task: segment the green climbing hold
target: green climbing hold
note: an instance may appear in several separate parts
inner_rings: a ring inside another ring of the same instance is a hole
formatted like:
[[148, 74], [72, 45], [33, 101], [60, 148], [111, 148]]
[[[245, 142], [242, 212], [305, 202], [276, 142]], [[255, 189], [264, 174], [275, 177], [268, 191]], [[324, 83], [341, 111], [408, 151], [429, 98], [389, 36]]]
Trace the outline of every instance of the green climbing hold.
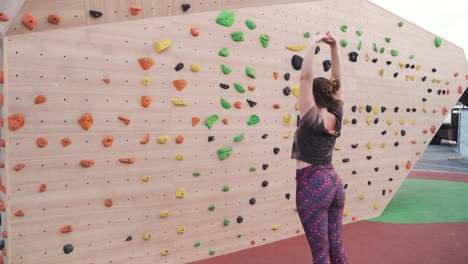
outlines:
[[262, 48], [267, 48], [269, 44], [269, 39], [268, 35], [264, 34], [262, 34], [260, 35], [260, 39], [261, 45], [264, 47]]
[[246, 24], [248, 28], [252, 30], [256, 28], [256, 25], [252, 20], [248, 19], [246, 21], [245, 19], [245, 24]]
[[230, 221], [227, 219], [226, 218], [223, 222], [224, 226], [226, 226], [230, 225]]
[[219, 116], [215, 114], [211, 116], [210, 116], [205, 123], [208, 128], [211, 129], [214, 123], [218, 120]]
[[245, 93], [245, 88], [239, 83], [235, 82], [234, 85], [236, 91], [240, 93]]
[[346, 32], [348, 28], [347, 25], [342, 25], [340, 28], [342, 32]]
[[409, 57], [409, 59], [414, 59], [415, 55], [413, 54], [412, 53]]
[[216, 19], [216, 23], [223, 26], [230, 27], [234, 23], [235, 19], [235, 13], [230, 11], [222, 11], [218, 16]]
[[399, 55], [399, 52], [396, 50], [391, 50], [390, 54], [391, 52], [391, 56], [395, 56], [394, 57]]
[[309, 38], [311, 34], [309, 33], [311, 32], [305, 32], [303, 36], [305, 37], [303, 38]]
[[389, 37], [385, 37], [385, 41], [388, 43], [392, 42], [391, 41], [391, 38]]
[[210, 250], [209, 253], [211, 255], [215, 255], [216, 253], [216, 251], [214, 250]]
[[362, 36], [363, 32], [358, 30], [357, 32], [356, 30], [356, 34], [359, 36]]
[[219, 56], [226, 57], [230, 56], [229, 55], [229, 51], [228, 48], [224, 48], [222, 49], [218, 52]]
[[252, 172], [255, 172], [256, 170], [256, 168], [255, 167], [251, 167], [249, 170]]
[[342, 47], [345, 48], [346, 47], [348, 43], [347, 40], [341, 40], [341, 42], [340, 42]]
[[240, 42], [240, 41], [244, 41], [244, 35], [243, 31], [235, 31], [237, 32], [232, 32], [231, 35], [231, 39], [232, 37], [233, 41]]
[[243, 235], [242, 234], [238, 234], [238, 238], [242, 238]]
[[193, 176], [195, 177], [199, 177], [201, 175], [200, 172], [193, 172]]
[[221, 69], [224, 74], [227, 75], [231, 72], [231, 68], [230, 68], [227, 66], [223, 64], [221, 64]]
[[385, 48], [383, 46], [380, 50], [380, 53], [384, 54], [383, 53], [385, 52]]
[[256, 115], [251, 115], [247, 123], [248, 125], [252, 125], [256, 124], [260, 122], [260, 118]]
[[212, 204], [207, 208], [211, 211], [215, 210], [215, 206]]
[[246, 67], [246, 75], [250, 77], [255, 79], [256, 77], [256, 72], [253, 68], [249, 67]]
[[221, 98], [221, 105], [224, 107], [222, 108], [229, 109], [231, 108], [231, 104], [226, 100], [223, 98]]
[[219, 149], [218, 150], [218, 155], [220, 161], [221, 159], [221, 161], [226, 159], [231, 156], [232, 152], [232, 147], [230, 146], [226, 147], [223, 148]]
[[376, 52], [378, 52], [378, 48], [376, 43], [374, 43], [373, 46], [373, 50]]
[[362, 48], [362, 41], [360, 41], [357, 48], [359, 50], [363, 49]]
[[241, 133], [241, 134], [235, 137], [234, 138], [234, 142], [239, 142], [245, 139], [245, 137], [244, 133]]
[[398, 27], [402, 27], [404, 24], [401, 20], [398, 25], [400, 26]]
[[229, 187], [228, 186], [224, 186], [222, 191], [224, 192], [228, 192], [229, 191]]
[[200, 246], [200, 242], [198, 241], [197, 240], [194, 244], [195, 247], [199, 247]]
[[440, 37], [436, 37], [434, 41], [435, 46], [438, 48], [440, 47], [442, 43], [442, 39]]

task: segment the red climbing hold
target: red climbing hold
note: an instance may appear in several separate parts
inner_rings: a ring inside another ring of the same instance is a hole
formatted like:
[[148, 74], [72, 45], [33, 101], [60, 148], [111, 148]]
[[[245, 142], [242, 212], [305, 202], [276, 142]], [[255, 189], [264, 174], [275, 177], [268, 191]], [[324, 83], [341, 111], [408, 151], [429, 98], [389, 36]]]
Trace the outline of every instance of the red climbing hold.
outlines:
[[129, 158], [119, 158], [119, 162], [124, 163], [132, 164], [136, 162], [136, 158], [132, 157], [127, 157]]
[[272, 106], [276, 109], [279, 109], [280, 108], [280, 104], [275, 104]]
[[248, 89], [249, 91], [253, 91], [257, 88], [254, 86], [248, 86]]
[[442, 109], [442, 115], [446, 116], [444, 115], [446, 115], [448, 111], [446, 107], [444, 106]]
[[22, 217], [24, 216], [24, 212], [20, 210], [16, 210], [15, 212], [15, 216]]
[[58, 24], [61, 22], [61, 18], [60, 15], [54, 14], [50, 14], [48, 17], [48, 22], [52, 24]]
[[5, 147], [5, 141], [2, 139], [0, 139], [0, 147]]
[[32, 30], [36, 27], [37, 23], [37, 19], [30, 13], [26, 13], [22, 21], [25, 26], [30, 30]]
[[14, 169], [16, 171], [21, 171], [25, 166], [25, 164], [21, 163], [20, 163], [16, 165], [15, 164]]
[[41, 104], [46, 102], [47, 101], [47, 97], [43, 95], [38, 95], [40, 96], [37, 96], [35, 100], [35, 104]]
[[146, 137], [144, 137], [140, 140], [140, 144], [147, 144], [150, 140], [150, 134], [148, 133], [144, 136]]
[[3, 104], [4, 98], [3, 94], [0, 93], [0, 106], [4, 105]]
[[140, 65], [143, 70], [147, 70], [151, 68], [155, 63], [153, 59], [151, 58], [140, 58], [139, 61]]
[[37, 138], [36, 140], [36, 144], [39, 148], [43, 148], [47, 146], [48, 144], [48, 140], [45, 138]]
[[178, 79], [180, 80], [174, 80], [173, 83], [174, 87], [179, 91], [182, 91], [187, 85], [187, 81], [183, 79]]
[[41, 184], [39, 188], [39, 192], [41, 193], [45, 192], [47, 188], [47, 184]]
[[451, 93], [450, 89], [447, 89], [446, 92], [447, 95], [450, 95], [450, 91]]
[[435, 134], [436, 132], [436, 128], [433, 124], [430, 129], [431, 133]]
[[118, 117], [118, 119], [122, 121], [125, 125], [129, 125], [130, 123], [130, 119], [126, 117], [121, 115], [121, 116]]
[[254, 239], [253, 241], [252, 239], [250, 242], [251, 245], [254, 245], [255, 243]]
[[67, 138], [62, 138], [61, 141], [62, 146], [65, 147], [69, 146], [71, 143], [71, 139]]
[[71, 230], [73, 230], [71, 225], [66, 225], [60, 228], [60, 230], [61, 233], [69, 233], [73, 231]]
[[2, 71], [0, 71], [0, 83], [3, 84], [4, 84], [4, 72]]
[[79, 122], [81, 126], [84, 130], [86, 130], [90, 129], [93, 124], [93, 118], [91, 114], [90, 113], [86, 113], [80, 118]]
[[198, 117], [193, 117], [192, 120], [192, 127], [196, 126], [199, 122], [200, 120], [200, 118]]
[[111, 81], [109, 77], [104, 78], [102, 80], [106, 83], [110, 83]]
[[418, 151], [417, 153], [416, 151], [416, 156], [418, 156], [422, 153]]
[[107, 207], [111, 207], [113, 204], [112, 199], [109, 198], [105, 200], [104, 205]]
[[86, 167], [92, 167], [94, 165], [94, 161], [92, 160], [81, 160], [80, 163], [81, 166]]
[[184, 140], [184, 137], [181, 135], [180, 135], [176, 137], [176, 143], [178, 144], [182, 144]]
[[228, 125], [228, 119], [227, 118], [223, 118], [222, 122], [224, 123], [222, 124]]
[[4, 231], [2, 234], [2, 238], [7, 238], [8, 236], [7, 231]]
[[141, 100], [141, 104], [144, 108], [148, 108], [152, 101], [152, 98], [148, 96], [142, 96]]
[[458, 93], [461, 94], [463, 93], [463, 89], [461, 85], [459, 85], [458, 88]]
[[354, 215], [352, 218], [352, 221], [355, 221], [357, 219]]
[[413, 144], [416, 144], [416, 140], [411, 140], [412, 145]]
[[242, 105], [240, 101], [236, 101], [234, 104], [234, 107], [240, 109]]
[[275, 80], [279, 79], [278, 78], [278, 74], [279, 76], [278, 72], [274, 72], [273, 75]]
[[131, 6], [130, 9], [131, 14], [135, 16], [136, 16], [142, 11], [142, 7], [140, 6]]
[[0, 12], [0, 21], [5, 22], [9, 21], [9, 16], [6, 14], [2, 12]]
[[102, 140], [102, 144], [106, 147], [108, 147], [112, 146], [112, 145], [114, 141], [113, 137], [111, 136], [107, 136]]
[[412, 164], [410, 160], [408, 160], [406, 164], [406, 167], [408, 170], [412, 168]]
[[456, 71], [454, 74], [454, 77], [458, 77], [459, 75], [458, 71], [457, 73]]
[[192, 29], [191, 27], [191, 32], [192, 36], [196, 37], [199, 36], [199, 29], [194, 27]]
[[433, 113], [436, 114], [437, 113], [437, 109], [433, 109]]
[[427, 134], [428, 131], [425, 129], [423, 130], [423, 134]]
[[18, 114], [14, 114], [9, 116], [8, 119], [9, 129], [13, 131], [15, 131], [23, 127], [23, 126], [25, 122], [25, 117], [23, 114], [19, 113]]

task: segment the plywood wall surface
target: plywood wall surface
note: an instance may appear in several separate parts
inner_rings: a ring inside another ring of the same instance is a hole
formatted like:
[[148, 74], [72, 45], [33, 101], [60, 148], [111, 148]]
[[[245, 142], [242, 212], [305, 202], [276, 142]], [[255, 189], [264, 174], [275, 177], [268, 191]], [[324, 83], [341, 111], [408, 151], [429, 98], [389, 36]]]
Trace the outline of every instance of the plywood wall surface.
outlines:
[[[330, 30], [340, 40], [347, 40], [348, 45], [341, 48], [345, 102], [345, 123], [334, 154], [334, 164], [346, 187], [345, 223], [380, 215], [411, 169], [406, 163], [414, 164], [432, 137], [431, 126], [438, 127], [445, 118], [444, 108], [451, 109], [467, 85], [467, 64], [461, 49], [444, 40], [440, 49], [434, 46], [434, 35], [365, 1], [322, 1], [316, 2], [234, 10], [237, 18], [231, 28], [215, 24], [218, 11], [161, 18], [155, 18], [12, 36], [5, 39], [7, 58], [4, 118], [7, 135], [5, 165], [9, 226], [7, 244], [9, 263], [185, 263], [256, 246], [303, 234], [302, 227], [295, 208], [295, 161], [290, 159], [296, 116], [297, 97], [283, 95], [283, 88], [298, 85], [299, 73], [291, 67], [291, 57], [296, 54], [303, 56], [305, 51], [289, 51], [285, 45], [306, 43], [303, 33]], [[331, 57], [326, 45], [320, 44], [321, 51], [316, 56], [316, 76], [328, 76], [321, 63]], [[8, 130], [8, 116], [20, 113], [26, 117], [24, 126], [15, 131]], [[90, 130], [84, 130], [78, 122], [85, 113], [91, 113], [94, 121]], [[172, 40], [172, 46], [158, 54], [155, 50], [155, 41]], [[234, 149], [228, 159], [219, 161], [217, 150], [229, 146]], [[152, 58], [156, 64], [148, 70], [141, 69], [138, 58]], [[229, 35], [235, 31], [244, 31], [246, 41], [234, 42]], [[264, 49], [259, 42], [260, 33], [269, 35], [270, 45]], [[174, 89], [173, 80], [187, 80], [187, 86], [181, 91]], [[204, 123], [214, 113], [220, 117], [209, 130]], [[142, 96], [152, 97], [152, 104], [146, 108], [140, 104]], [[258, 124], [248, 126], [247, 122], [254, 113], [261, 119]], [[246, 66], [256, 69], [256, 79], [245, 75]], [[250, 31], [243, 22], [251, 18], [258, 26]], [[234, 82], [242, 84], [247, 91], [241, 94], [234, 89]], [[350, 62], [347, 55], [353, 51], [359, 54], [357, 62]], [[228, 65], [233, 71], [227, 75], [221, 72], [220, 64]], [[37, 145], [38, 138], [48, 139], [48, 146], [41, 148]], [[225, 110], [220, 104], [222, 97], [234, 106]], [[81, 160], [94, 160], [94, 167], [82, 167]], [[222, 58], [217, 51], [227, 47], [231, 55]], [[114, 137], [110, 148], [103, 145], [104, 137]], [[172, 99], [184, 100], [188, 106], [174, 106]], [[48, 98], [44, 104], [34, 104], [40, 94]], [[200, 35], [194, 38], [189, 31], [193, 27], [199, 28]], [[61, 233], [60, 228], [71, 224], [73, 232]], [[133, 164], [121, 163], [120, 158], [136, 158]], [[178, 189], [186, 190], [183, 199], [175, 198]], [[243, 132], [246, 138], [238, 143], [232, 140]], [[286, 125], [283, 116], [291, 114], [293, 122]], [[72, 141], [66, 148], [60, 143], [64, 137]], [[63, 247], [73, 245], [73, 251], [65, 255]], [[158, 144], [158, 137], [168, 137], [166, 144]], [[197, 73], [190, 70], [192, 63], [201, 67]], [[159, 216], [164, 209], [170, 211], [167, 219]], [[192, 127], [192, 117], [200, 117], [200, 122]], [[183, 144], [176, 144], [176, 136], [184, 136]], [[181, 62], [185, 67], [178, 72], [173, 68]], [[145, 77], [152, 81], [147, 87], [141, 83]], [[140, 144], [145, 135], [151, 136], [148, 143]], [[389, 55], [392, 49], [400, 51], [397, 57]], [[105, 207], [106, 199], [112, 199], [112, 207]], [[258, 103], [252, 107], [246, 102], [247, 98]], [[289, 82], [282, 78], [286, 72], [291, 74]], [[220, 83], [229, 84], [229, 89], [220, 89]], [[39, 192], [41, 184], [47, 184], [45, 192]], [[128, 126], [118, 116], [130, 119]], [[160, 254], [165, 248], [171, 253], [167, 256]], [[150, 240], [143, 240], [147, 233], [153, 234]], [[234, 108], [235, 101], [241, 102], [241, 108]], [[18, 164], [25, 164], [21, 170], [14, 170]], [[177, 233], [180, 226], [185, 228], [184, 234]], [[342, 25], [348, 26], [346, 32], [339, 30]], [[25, 216], [16, 216], [19, 209]], [[372, 50], [375, 42], [379, 52]], [[257, 203], [249, 204], [252, 197]]]

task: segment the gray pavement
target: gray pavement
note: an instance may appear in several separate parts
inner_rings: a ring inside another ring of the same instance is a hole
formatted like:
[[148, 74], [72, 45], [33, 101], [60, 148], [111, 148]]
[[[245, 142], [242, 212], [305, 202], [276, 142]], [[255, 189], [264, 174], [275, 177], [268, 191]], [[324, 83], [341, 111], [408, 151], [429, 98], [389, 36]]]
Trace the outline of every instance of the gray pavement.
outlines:
[[468, 159], [463, 159], [458, 155], [457, 150], [457, 146], [451, 142], [443, 140], [441, 145], [429, 145], [418, 162], [414, 165], [414, 170], [436, 171], [445, 172], [468, 173]]

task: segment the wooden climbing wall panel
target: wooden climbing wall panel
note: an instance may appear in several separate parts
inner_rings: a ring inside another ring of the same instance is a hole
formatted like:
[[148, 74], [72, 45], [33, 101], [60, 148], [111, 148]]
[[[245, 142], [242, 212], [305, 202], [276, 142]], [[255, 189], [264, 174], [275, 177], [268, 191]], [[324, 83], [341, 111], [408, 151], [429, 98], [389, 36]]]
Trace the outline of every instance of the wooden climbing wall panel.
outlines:
[[[4, 156], [8, 202], [5, 198], [9, 235], [6, 241], [8, 263], [185, 263], [256, 246], [303, 234], [302, 227], [295, 208], [295, 161], [290, 159], [293, 134], [295, 130], [297, 98], [293, 94], [285, 95], [284, 88], [297, 86], [299, 73], [291, 67], [291, 57], [305, 52], [287, 50], [285, 45], [306, 43], [304, 32], [332, 31], [340, 42], [346, 40], [347, 46], [341, 48], [345, 97], [345, 123], [334, 154], [334, 164], [346, 187], [346, 223], [380, 215], [410, 170], [432, 137], [431, 126], [438, 127], [445, 118], [444, 107], [451, 109], [467, 85], [467, 64], [461, 49], [444, 40], [438, 49], [434, 44], [434, 35], [366, 1], [326, 1], [233, 10], [237, 18], [230, 28], [215, 23], [219, 11], [149, 19], [11, 36], [5, 39], [6, 59], [5, 71], [6, 81], [4, 114], [7, 152]], [[329, 50], [321, 43], [316, 63], [317, 76], [328, 76], [322, 62], [330, 58]], [[87, 131], [80, 124], [86, 113], [92, 114], [93, 124]], [[158, 53], [154, 43], [171, 39], [171, 47]], [[143, 71], [139, 58], [152, 58], [156, 64]], [[233, 147], [228, 159], [219, 160], [218, 149]], [[243, 30], [245, 41], [233, 42], [230, 33]], [[269, 47], [263, 48], [259, 41], [261, 33], [269, 36]], [[173, 80], [186, 80], [187, 86], [179, 91], [173, 85]], [[219, 118], [209, 130], [205, 123], [215, 113]], [[246, 66], [256, 70], [256, 79], [246, 76]], [[141, 105], [143, 95], [152, 98], [151, 104], [146, 108]], [[251, 31], [245, 24], [246, 19], [252, 19], [258, 27]], [[351, 62], [348, 55], [351, 51], [358, 53], [357, 62]], [[247, 125], [253, 114], [259, 117], [260, 123]], [[222, 48], [229, 48], [228, 58], [217, 55]], [[222, 74], [221, 63], [231, 68], [231, 74]], [[235, 90], [236, 81], [246, 89], [242, 94]], [[221, 97], [231, 104], [231, 109], [222, 108]], [[173, 99], [182, 100], [187, 106], [175, 106]], [[25, 115], [24, 126], [12, 131], [23, 119], [19, 114]], [[196, 27], [200, 33], [197, 37], [192, 36], [191, 27]], [[60, 232], [67, 225], [71, 225], [73, 232]], [[185, 66], [179, 72], [174, 69], [180, 62]], [[200, 117], [200, 122], [193, 127], [193, 117]], [[234, 139], [243, 133], [245, 138], [237, 143]], [[183, 198], [175, 196], [182, 188], [185, 192]], [[389, 50], [398, 50], [398, 56], [392, 56]], [[220, 84], [229, 84], [229, 89], [220, 88]], [[183, 143], [176, 142], [178, 136], [183, 136]], [[289, 82], [282, 76], [290, 72]], [[251, 108], [247, 100], [257, 102]], [[134, 159], [135, 163], [122, 163]], [[181, 225], [186, 231], [179, 233]]]

